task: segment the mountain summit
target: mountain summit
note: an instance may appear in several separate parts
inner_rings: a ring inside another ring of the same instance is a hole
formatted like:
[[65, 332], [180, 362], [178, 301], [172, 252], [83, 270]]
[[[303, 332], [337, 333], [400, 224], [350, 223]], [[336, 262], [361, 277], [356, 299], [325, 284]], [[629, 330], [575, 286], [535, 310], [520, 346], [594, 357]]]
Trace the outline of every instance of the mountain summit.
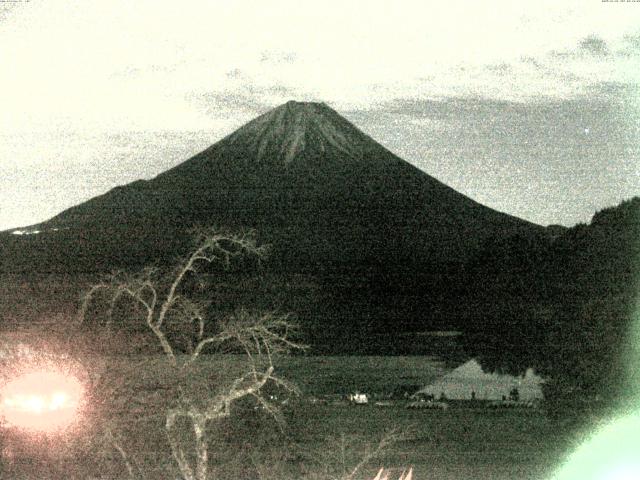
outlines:
[[371, 140], [324, 103], [303, 102], [289, 101], [250, 122], [229, 136], [225, 140], [227, 148], [247, 148], [256, 152], [255, 161], [270, 160], [276, 158], [283, 161], [285, 165], [290, 163], [303, 152], [308, 155], [311, 150], [317, 155], [327, 154], [332, 151], [352, 159], [362, 159], [363, 147]]
[[216, 170], [223, 167], [231, 169], [246, 168], [268, 175], [268, 171], [298, 171], [298, 180], [304, 180], [299, 174], [304, 171], [324, 169], [328, 175], [333, 168], [341, 168], [348, 164], [353, 166], [367, 162], [389, 161], [392, 154], [324, 103], [290, 101], [261, 115], [175, 169], [165, 172], [170, 176], [175, 174], [184, 175], [191, 167], [198, 171], [208, 162], [216, 163]]
[[[3, 242], [11, 260], [51, 269], [61, 262], [68, 268], [107, 268], [119, 265], [142, 264], [161, 258], [170, 258], [179, 251], [190, 227], [196, 224], [256, 228], [263, 240], [274, 245], [273, 264], [297, 269], [338, 268], [415, 268], [426, 265], [459, 263], [490, 238], [497, 238], [519, 229], [536, 230], [540, 227], [483, 206], [450, 188], [394, 155], [325, 104], [291, 101], [263, 114], [192, 158], [150, 180], [132, 182], [63, 212], [50, 220], [31, 228], [41, 234], [5, 237]], [[38, 245], [37, 249], [28, 248], [28, 244]]]

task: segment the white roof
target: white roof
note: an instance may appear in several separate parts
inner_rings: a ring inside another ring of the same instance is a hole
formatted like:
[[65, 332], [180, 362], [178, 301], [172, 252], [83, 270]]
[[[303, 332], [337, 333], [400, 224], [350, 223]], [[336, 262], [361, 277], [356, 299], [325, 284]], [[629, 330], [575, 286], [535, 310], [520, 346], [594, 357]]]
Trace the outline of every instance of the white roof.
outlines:
[[433, 394], [437, 399], [443, 392], [448, 399], [470, 399], [474, 390], [478, 400], [500, 400], [503, 395], [508, 397], [512, 388], [517, 387], [522, 401], [526, 401], [543, 398], [541, 387], [542, 379], [529, 369], [523, 377], [517, 377], [509, 375], [483, 372], [479, 363], [475, 360], [470, 360], [452, 371], [432, 384], [421, 389], [419, 393]]

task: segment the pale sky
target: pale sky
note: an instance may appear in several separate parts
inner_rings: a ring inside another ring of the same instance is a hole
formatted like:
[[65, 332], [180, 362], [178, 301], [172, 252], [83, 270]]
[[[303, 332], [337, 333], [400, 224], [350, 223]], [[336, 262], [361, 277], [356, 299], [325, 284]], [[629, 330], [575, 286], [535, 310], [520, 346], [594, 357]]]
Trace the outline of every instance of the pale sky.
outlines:
[[514, 2], [509, 0], [428, 2], [424, 1], [211, 1], [113, 0], [97, 1], [32, 0], [0, 3], [0, 230], [36, 223], [118, 185], [154, 176], [190, 157], [264, 111], [290, 100], [324, 101], [392, 151], [429, 174], [487, 206], [542, 224], [587, 222], [595, 211], [640, 193], [640, 3], [616, 3], [597, 0]]

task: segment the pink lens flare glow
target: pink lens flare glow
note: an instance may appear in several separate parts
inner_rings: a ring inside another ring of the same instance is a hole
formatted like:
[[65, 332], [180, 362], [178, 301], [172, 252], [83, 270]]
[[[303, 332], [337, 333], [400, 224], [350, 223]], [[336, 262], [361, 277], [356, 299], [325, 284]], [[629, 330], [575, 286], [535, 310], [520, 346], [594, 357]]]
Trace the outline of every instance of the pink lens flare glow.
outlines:
[[53, 370], [44, 370], [24, 373], [6, 383], [0, 391], [0, 415], [9, 426], [37, 432], [53, 432], [61, 430], [75, 422], [84, 394], [84, 389], [80, 381], [72, 375]]

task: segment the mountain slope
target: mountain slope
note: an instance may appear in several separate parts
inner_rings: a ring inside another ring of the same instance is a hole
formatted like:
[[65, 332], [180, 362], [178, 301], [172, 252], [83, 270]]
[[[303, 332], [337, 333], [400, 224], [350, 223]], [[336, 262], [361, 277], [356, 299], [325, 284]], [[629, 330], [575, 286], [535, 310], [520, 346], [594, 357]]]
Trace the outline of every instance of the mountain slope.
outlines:
[[156, 258], [170, 258], [184, 246], [185, 231], [194, 224], [212, 224], [224, 226], [257, 228], [263, 240], [274, 245], [273, 265], [305, 270], [397, 267], [460, 263], [478, 246], [516, 230], [539, 231], [540, 227], [485, 207], [455, 191], [395, 156], [324, 104], [289, 102], [262, 115], [192, 158], [151, 180], [134, 182], [65, 211], [50, 220], [32, 228], [44, 232], [38, 235], [4, 238], [6, 266], [19, 264], [52, 268], [62, 262], [65, 268], [98, 269], [116, 265], [141, 264]]

